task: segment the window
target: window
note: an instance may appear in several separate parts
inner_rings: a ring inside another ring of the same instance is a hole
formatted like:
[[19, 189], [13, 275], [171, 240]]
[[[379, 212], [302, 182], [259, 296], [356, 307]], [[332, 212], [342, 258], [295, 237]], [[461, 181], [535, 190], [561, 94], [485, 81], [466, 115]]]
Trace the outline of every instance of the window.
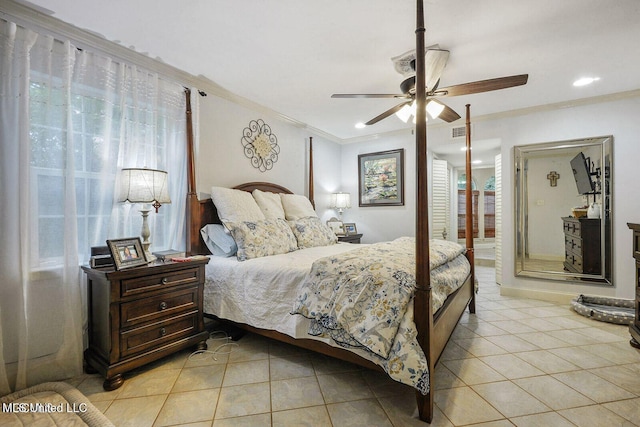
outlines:
[[[458, 238], [462, 239], [466, 237], [466, 190], [458, 190]], [[472, 193], [472, 213], [473, 233], [473, 237], [476, 238], [479, 236], [478, 221], [478, 204], [479, 192], [475, 189]]]
[[[31, 146], [31, 190], [36, 208], [32, 210], [32, 245], [30, 257], [32, 268], [61, 264], [64, 254], [65, 216], [75, 215], [77, 219], [77, 250], [80, 262], [87, 262], [91, 246], [105, 246], [107, 238], [139, 236], [142, 220], [136, 210], [114, 202], [114, 191], [118, 170], [123, 167], [151, 167], [174, 171], [168, 176], [180, 184], [181, 178], [173, 174], [186, 173], [185, 156], [173, 156], [167, 144], [185, 139], [183, 97], [182, 87], [175, 85], [166, 93], [153, 87], [154, 79], [144, 79], [149, 74], [133, 68], [120, 77], [126, 81], [122, 88], [105, 87], [101, 78], [71, 83], [70, 94], [62, 76], [48, 75], [36, 69], [31, 72], [29, 94], [29, 123]], [[152, 249], [166, 249], [172, 244], [177, 247], [183, 242], [172, 242], [171, 231], [172, 210], [164, 205], [157, 213], [153, 212], [149, 217], [152, 230]], [[69, 195], [65, 193], [65, 180], [72, 176], [75, 189], [75, 203], [69, 204]], [[99, 60], [91, 67], [105, 74], [115, 74], [121, 67], [102, 68]], [[171, 194], [172, 198], [180, 197], [183, 191], [179, 189]], [[93, 55], [77, 52], [90, 58], [95, 59]], [[134, 80], [127, 85], [126, 79]], [[72, 154], [66, 151], [71, 146]]]
[[495, 191], [490, 191], [484, 190], [484, 238], [491, 238], [495, 237]]
[[495, 237], [495, 176], [491, 176], [485, 183], [484, 188], [484, 238], [491, 238]]
[[[466, 235], [466, 190], [466, 174], [460, 174], [458, 178], [458, 239], [464, 239]], [[473, 216], [472, 214], [473, 222], [473, 237], [477, 238], [479, 234], [478, 225], [478, 201], [479, 193], [476, 189], [475, 181], [471, 178], [472, 190], [472, 198]]]
[[[464, 173], [459, 175], [457, 185], [459, 190], [463, 190], [466, 189], [466, 173], [465, 175]], [[476, 190], [477, 189], [476, 184], [472, 176], [471, 182], [472, 186], [472, 190]]]

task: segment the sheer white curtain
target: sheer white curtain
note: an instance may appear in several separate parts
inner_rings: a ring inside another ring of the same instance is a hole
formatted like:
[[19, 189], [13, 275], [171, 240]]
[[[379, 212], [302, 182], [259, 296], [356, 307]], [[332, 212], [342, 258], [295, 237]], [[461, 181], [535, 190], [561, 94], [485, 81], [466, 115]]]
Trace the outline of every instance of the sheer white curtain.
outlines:
[[140, 235], [141, 217], [133, 206], [113, 202], [118, 169], [124, 167], [149, 167], [169, 171], [171, 204], [162, 206], [158, 214], [151, 214], [152, 250], [184, 248], [184, 223], [186, 190], [185, 105], [183, 88], [152, 73], [85, 50], [79, 51], [68, 41], [61, 41], [0, 19], [0, 219], [0, 395], [44, 381], [68, 378], [81, 373], [86, 311], [83, 277], [79, 265], [87, 262], [91, 246], [105, 245], [105, 239]]

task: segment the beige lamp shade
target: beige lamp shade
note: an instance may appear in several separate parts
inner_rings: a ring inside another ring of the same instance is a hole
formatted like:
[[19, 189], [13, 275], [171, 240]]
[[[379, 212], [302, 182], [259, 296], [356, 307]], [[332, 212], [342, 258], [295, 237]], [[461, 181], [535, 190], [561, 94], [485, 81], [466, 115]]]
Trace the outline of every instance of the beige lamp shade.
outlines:
[[150, 203], [155, 207], [157, 212], [161, 204], [166, 204], [171, 203], [168, 191], [168, 176], [167, 172], [159, 170], [143, 168], [126, 168], [121, 170], [120, 180], [120, 184], [117, 201], [122, 202], [128, 201], [132, 203]]
[[338, 210], [341, 215], [344, 210], [352, 207], [351, 206], [350, 193], [339, 192], [337, 193], [333, 193], [331, 196], [330, 208]]

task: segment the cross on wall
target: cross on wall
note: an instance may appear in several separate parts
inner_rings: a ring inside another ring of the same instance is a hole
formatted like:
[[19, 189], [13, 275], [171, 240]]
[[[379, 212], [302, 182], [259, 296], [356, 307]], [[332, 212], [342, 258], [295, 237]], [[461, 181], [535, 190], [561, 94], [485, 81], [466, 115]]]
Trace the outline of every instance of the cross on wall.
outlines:
[[560, 176], [556, 171], [552, 171], [548, 174], [547, 175], [547, 179], [549, 179], [551, 188], [552, 187], [556, 187], [557, 186], [557, 182], [560, 177]]

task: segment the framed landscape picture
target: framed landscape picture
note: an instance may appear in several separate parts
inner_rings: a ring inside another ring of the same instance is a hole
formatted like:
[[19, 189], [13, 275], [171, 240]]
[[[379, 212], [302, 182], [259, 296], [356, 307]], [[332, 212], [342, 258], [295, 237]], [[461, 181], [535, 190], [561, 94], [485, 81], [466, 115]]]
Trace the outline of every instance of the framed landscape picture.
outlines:
[[404, 173], [403, 169], [404, 155], [404, 149], [397, 149], [388, 151], [364, 154], [358, 155], [359, 169], [359, 206], [363, 207], [372, 206], [404, 206]]

